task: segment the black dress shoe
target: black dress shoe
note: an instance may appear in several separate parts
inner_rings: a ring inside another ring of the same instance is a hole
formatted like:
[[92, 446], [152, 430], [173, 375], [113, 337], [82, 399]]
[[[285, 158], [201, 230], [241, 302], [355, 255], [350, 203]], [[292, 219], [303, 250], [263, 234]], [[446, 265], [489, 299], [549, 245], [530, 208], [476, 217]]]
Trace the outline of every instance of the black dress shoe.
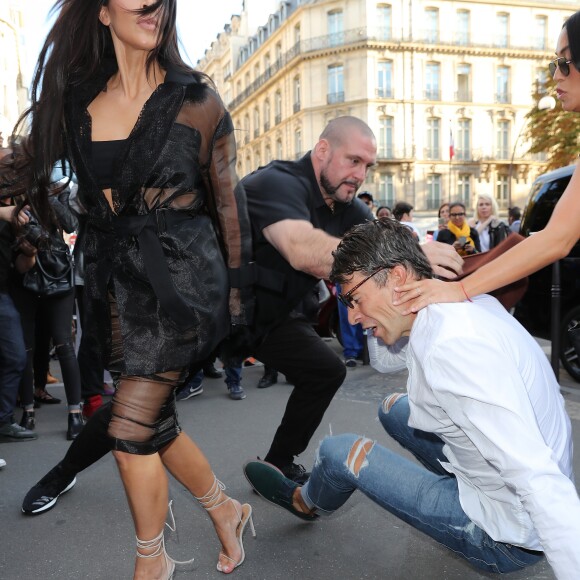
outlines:
[[68, 426], [66, 439], [70, 441], [74, 440], [80, 433], [84, 425], [82, 414], [81, 412], [75, 413], [68, 413]]
[[214, 364], [207, 364], [203, 366], [203, 372], [204, 376], [208, 378], [217, 379], [222, 377], [222, 372], [215, 367]]
[[270, 387], [278, 382], [278, 372], [275, 370], [267, 370], [264, 374], [256, 387], [261, 389]]
[[24, 410], [20, 423], [20, 426], [28, 430], [33, 431], [35, 427], [35, 412], [32, 410]]

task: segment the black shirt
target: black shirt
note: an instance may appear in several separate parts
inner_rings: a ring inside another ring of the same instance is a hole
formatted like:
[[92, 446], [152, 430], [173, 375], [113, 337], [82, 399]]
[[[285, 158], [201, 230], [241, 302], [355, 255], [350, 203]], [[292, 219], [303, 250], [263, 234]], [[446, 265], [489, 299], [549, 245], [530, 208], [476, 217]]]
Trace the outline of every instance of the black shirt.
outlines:
[[256, 325], [259, 334], [283, 320], [312, 289], [318, 281], [315, 277], [292, 268], [282, 255], [267, 241], [263, 234], [264, 228], [286, 219], [306, 220], [316, 227], [335, 237], [341, 237], [355, 225], [374, 219], [370, 210], [361, 200], [356, 198], [348, 203], [335, 203], [332, 211], [324, 200], [314, 172], [309, 152], [298, 161], [286, 161], [276, 160], [245, 177], [241, 182], [246, 192], [253, 238], [255, 260], [259, 266], [273, 271], [284, 279], [284, 291], [278, 292], [256, 285]]

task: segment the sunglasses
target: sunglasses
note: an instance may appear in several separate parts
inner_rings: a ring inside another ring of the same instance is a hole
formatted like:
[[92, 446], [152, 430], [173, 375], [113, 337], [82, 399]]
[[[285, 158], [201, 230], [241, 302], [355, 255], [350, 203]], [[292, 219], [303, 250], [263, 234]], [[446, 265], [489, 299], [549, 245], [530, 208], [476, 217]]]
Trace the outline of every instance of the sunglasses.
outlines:
[[462, 212], [458, 213], [450, 213], [449, 216], [452, 217], [461, 217], [466, 215], [466, 213], [465, 212]]
[[563, 57], [559, 57], [549, 62], [548, 66], [550, 74], [553, 77], [558, 68], [563, 75], [563, 76], [567, 77], [570, 73], [570, 65], [572, 62], [571, 60], [567, 60]]
[[359, 289], [361, 286], [378, 273], [386, 268], [386, 266], [383, 266], [376, 269], [369, 275], [351, 289], [347, 293], [343, 294], [342, 293], [337, 295], [338, 300], [346, 307], [354, 309], [353, 299], [353, 295], [355, 291]]

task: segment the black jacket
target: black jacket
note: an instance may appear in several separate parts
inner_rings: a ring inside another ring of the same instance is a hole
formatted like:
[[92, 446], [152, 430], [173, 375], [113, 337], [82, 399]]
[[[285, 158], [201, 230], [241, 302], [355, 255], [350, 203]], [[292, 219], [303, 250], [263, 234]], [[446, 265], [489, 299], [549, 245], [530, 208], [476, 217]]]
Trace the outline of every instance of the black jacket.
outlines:
[[110, 354], [111, 332], [108, 296], [114, 294], [119, 312], [125, 373], [140, 375], [184, 368], [207, 357], [229, 330], [231, 323], [248, 324], [252, 315], [252, 295], [249, 289], [230, 289], [228, 270], [234, 271], [250, 262], [251, 242], [245, 196], [242, 188], [234, 196], [236, 150], [231, 119], [216, 92], [191, 75], [168, 70], [165, 79], [147, 101], [113, 169], [112, 193], [114, 213], [97, 183], [91, 164], [91, 121], [87, 108], [116, 70], [116, 63], [107, 63], [100, 74], [84, 85], [70, 89], [65, 110], [73, 168], [78, 178], [80, 201], [87, 211], [84, 249], [88, 328], [99, 335], [105, 362]]

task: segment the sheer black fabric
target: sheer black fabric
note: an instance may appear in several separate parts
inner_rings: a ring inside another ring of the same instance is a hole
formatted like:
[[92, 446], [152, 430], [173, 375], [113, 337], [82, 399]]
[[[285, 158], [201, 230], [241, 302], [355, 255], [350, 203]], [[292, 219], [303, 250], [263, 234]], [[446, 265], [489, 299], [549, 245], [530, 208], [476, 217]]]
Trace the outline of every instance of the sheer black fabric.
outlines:
[[[230, 288], [228, 270], [245, 266], [251, 258], [251, 242], [244, 190], [238, 187], [235, 196], [235, 143], [231, 119], [217, 93], [191, 76], [168, 71], [164, 83], [157, 88], [144, 106], [137, 122], [114, 164], [111, 184], [113, 211], [98, 184], [91, 162], [91, 119], [86, 109], [116, 70], [113, 64], [91, 83], [71, 89], [66, 109], [69, 142], [74, 168], [79, 181], [79, 199], [88, 212], [85, 245], [85, 289], [91, 332], [97, 332], [105, 361], [110, 357], [111, 331], [107, 300], [108, 285], [112, 282], [119, 312], [124, 358], [122, 372], [127, 375], [146, 375], [188, 367], [208, 356], [229, 331], [230, 323], [247, 324], [252, 316], [252, 295], [250, 289]], [[153, 214], [147, 227], [152, 227], [169, 272], [165, 283], [172, 285], [191, 312], [193, 322], [186, 330], [163, 308], [150, 280], [138, 235], [120, 233], [115, 220]], [[188, 218], [160, 227], [160, 210], [178, 212]]]

